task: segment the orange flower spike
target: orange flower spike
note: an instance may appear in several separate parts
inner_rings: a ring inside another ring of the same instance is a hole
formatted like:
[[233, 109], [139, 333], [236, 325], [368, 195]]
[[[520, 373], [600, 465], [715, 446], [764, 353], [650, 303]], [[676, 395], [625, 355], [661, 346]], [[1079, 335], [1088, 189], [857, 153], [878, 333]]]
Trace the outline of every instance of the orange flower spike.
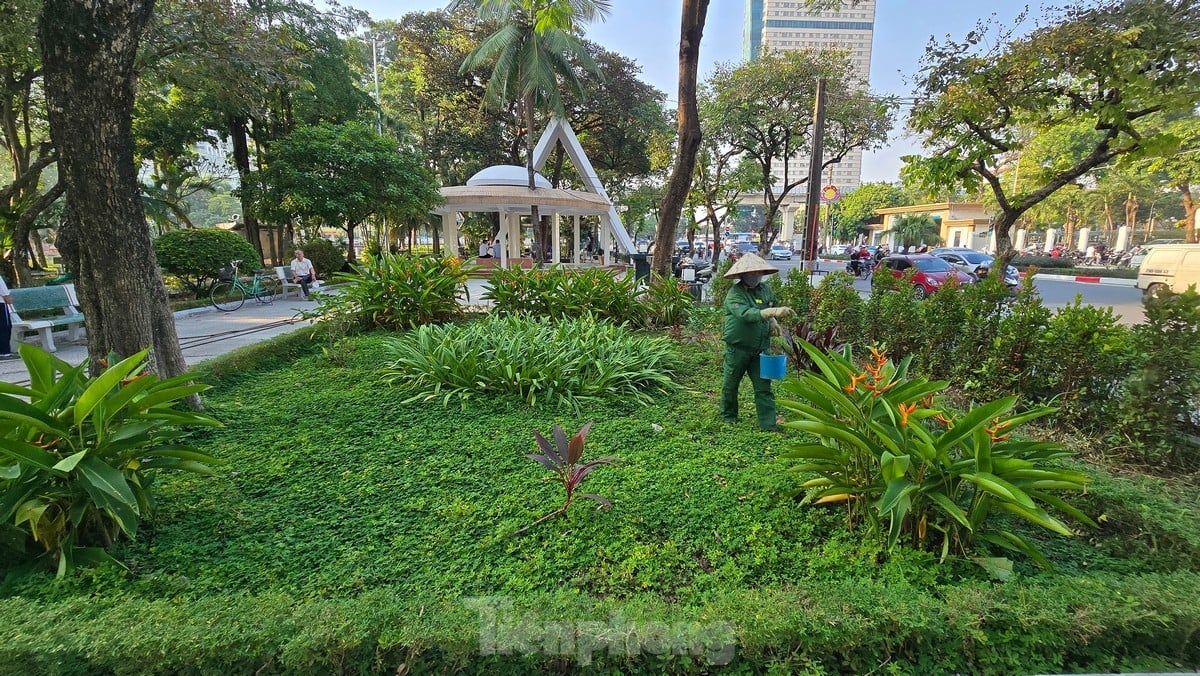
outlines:
[[897, 381], [892, 381], [887, 384], [883, 386], [878, 388], [877, 391], [880, 394], [882, 394], [893, 388], [897, 383]]
[[905, 404], [903, 403], [899, 404], [899, 411], [901, 418], [900, 422], [901, 426], [907, 427], [909, 415], [915, 411], [918, 405], [915, 402], [911, 404]]
[[852, 375], [852, 380], [850, 384], [842, 388], [848, 393], [853, 393], [857, 390], [857, 383], [865, 381], [867, 374], [863, 373], [864, 374], [856, 374]]
[[948, 429], [952, 427], [956, 419], [954, 416], [947, 417], [941, 412], [939, 412], [933, 417], [938, 421], [945, 425]]
[[934, 397], [932, 392], [921, 399], [921, 403], [923, 407], [928, 409], [933, 407], [933, 401]]

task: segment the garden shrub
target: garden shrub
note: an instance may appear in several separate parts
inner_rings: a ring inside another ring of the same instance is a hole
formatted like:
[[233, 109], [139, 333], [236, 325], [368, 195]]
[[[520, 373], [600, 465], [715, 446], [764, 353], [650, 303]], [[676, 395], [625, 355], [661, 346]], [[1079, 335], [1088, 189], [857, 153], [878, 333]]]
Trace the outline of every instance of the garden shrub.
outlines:
[[344, 308], [337, 311], [356, 313], [367, 326], [391, 329], [403, 329], [450, 320], [461, 315], [460, 295], [464, 293], [469, 267], [456, 257], [439, 258], [404, 254], [384, 254], [355, 265], [353, 274], [339, 273], [334, 278], [349, 283], [345, 290], [327, 304]]
[[212, 282], [217, 279], [221, 270], [228, 268], [232, 260], [242, 260], [241, 271], [257, 269], [262, 263], [253, 245], [238, 233], [215, 228], [173, 229], [157, 237], [153, 243], [155, 255], [163, 271], [175, 276], [198, 298], [205, 297]]
[[389, 341], [390, 364], [384, 371], [384, 381], [399, 385], [410, 393], [408, 402], [438, 400], [442, 402], [500, 395], [516, 395], [532, 405], [541, 402], [578, 409], [581, 405], [613, 398], [627, 398], [646, 404], [657, 394], [675, 390], [673, 344], [667, 339], [634, 334], [626, 328], [584, 316], [551, 323], [544, 318], [490, 316], [480, 321], [461, 325], [427, 326]]
[[1020, 270], [1035, 266], [1040, 269], [1068, 269], [1075, 266], [1075, 261], [1067, 257], [1035, 256], [1016, 256], [1009, 263]]
[[[1083, 305], [1081, 297], [1077, 295], [1074, 303], [1058, 309], [1038, 334], [1036, 346], [1030, 369], [1023, 364], [1011, 363], [1003, 365], [1017, 372], [1032, 370], [1031, 381], [1024, 389], [1035, 397], [1059, 407], [1059, 422], [1088, 427], [1103, 427], [1111, 422], [1111, 416], [1117, 413], [1117, 402], [1121, 383], [1129, 372], [1133, 356], [1131, 348], [1129, 330], [1120, 324], [1112, 308]], [[1008, 337], [1002, 330], [1000, 342], [1004, 342]], [[1027, 326], [1019, 330], [1026, 331], [1032, 328]]]
[[808, 320], [810, 312], [810, 303], [813, 289], [810, 280], [810, 275], [808, 271], [793, 267], [786, 275], [773, 275], [767, 278], [780, 277], [779, 284], [776, 294], [781, 305], [792, 308], [800, 320]]
[[695, 300], [687, 286], [672, 277], [664, 277], [654, 274], [641, 297], [649, 323], [657, 327], [678, 326], [686, 321]]
[[986, 399], [993, 399], [1009, 393], [1004, 386], [996, 384], [993, 369], [996, 363], [1002, 360], [1005, 348], [997, 338], [1010, 301], [1010, 292], [1003, 282], [990, 276], [980, 281], [963, 288], [963, 322], [960, 327], [961, 333], [954, 356], [955, 372], [951, 380], [968, 392]]
[[911, 356], [896, 364], [875, 350], [860, 366], [848, 353], [824, 353], [809, 344], [803, 346], [820, 370], [803, 372], [780, 387], [788, 397], [780, 400], [787, 427], [815, 435], [820, 442], [799, 441], [780, 457], [801, 460], [789, 469], [817, 475], [802, 484], [813, 504], [844, 503], [851, 522], [863, 522], [876, 534], [884, 535], [888, 549], [901, 542], [914, 548], [966, 555], [973, 553], [976, 540], [1031, 557], [1041, 566], [1050, 565], [1030, 539], [1013, 531], [995, 517], [1004, 512], [1061, 535], [1070, 537], [1073, 531], [1046, 510], [1052, 508], [1090, 526], [1094, 522], [1053, 493], [1063, 490], [1082, 490], [1089, 479], [1085, 473], [1053, 466], [1050, 462], [1071, 455], [1058, 444], [1010, 439], [1020, 424], [1052, 414], [1054, 409], [1046, 407], [1015, 413], [1016, 397], [1008, 397], [977, 406], [957, 417], [936, 399], [947, 387], [947, 383], [908, 375]]
[[146, 370], [147, 349], [107, 367], [97, 377], [86, 376], [87, 361], [73, 368], [36, 347], [22, 343], [19, 351], [30, 376], [30, 386], [6, 385], [0, 393], [0, 499], [0, 552], [10, 548], [19, 556], [40, 547], [43, 561], [63, 576], [78, 563], [112, 560], [104, 550], [123, 536], [136, 536], [140, 522], [151, 517], [153, 503], [146, 491], [156, 471], [173, 470], [212, 474], [207, 464], [216, 460], [178, 442], [184, 428], [220, 424], [210, 416], [177, 408], [185, 399], [209, 388], [204, 384], [190, 384], [195, 377], [192, 373], [162, 380]]
[[[877, 346], [880, 350], [899, 357], [920, 354], [927, 339], [921, 308], [923, 301], [917, 299], [907, 291], [911, 286], [907, 283], [901, 283], [890, 274], [885, 274], [879, 282], [873, 283], [871, 295], [866, 304], [865, 315], [865, 330], [869, 337], [870, 344]], [[945, 292], [940, 290], [935, 296]]]
[[713, 303], [719, 307], [722, 307], [729, 290], [736, 280], [724, 277], [732, 267], [734, 262], [731, 258], [723, 257], [715, 269], [711, 283], [711, 291]]
[[815, 330], [820, 331], [830, 328], [836, 328], [841, 339], [852, 345], [862, 347], [869, 343], [869, 335], [865, 330], [865, 303], [854, 287], [854, 278], [847, 273], [838, 271], [827, 274], [817, 288], [813, 290], [811, 304], [812, 325]]
[[915, 362], [921, 372], [935, 379], [952, 380], [956, 367], [955, 357], [959, 352], [959, 343], [962, 339], [962, 327], [966, 319], [966, 287], [959, 285], [948, 285], [915, 306], [920, 315], [922, 332], [915, 352], [917, 356]]
[[1144, 300], [1146, 322], [1134, 328], [1134, 344], [1139, 354], [1139, 361], [1126, 383], [1117, 426], [1136, 454], [1151, 462], [1189, 468], [1200, 466], [1200, 457], [1197, 403], [1200, 399], [1200, 294], [1190, 289], [1181, 294], [1170, 294], [1158, 298], [1148, 295]]
[[[320, 278], [325, 279], [332, 279], [334, 273], [341, 272], [346, 262], [346, 256], [344, 250], [325, 238], [315, 238], [298, 244], [294, 247], [303, 250], [306, 258], [310, 259]], [[287, 255], [293, 252], [288, 250]]]
[[[1026, 277], [1010, 302], [997, 308], [1000, 313], [991, 342], [976, 346], [973, 351], [970, 344], [963, 343], [959, 353], [963, 358], [972, 360], [975, 365], [973, 389], [989, 396], [1001, 396], [1008, 393], [1035, 396], [1039, 391], [1041, 374], [1038, 369], [1037, 354], [1042, 334], [1052, 313], [1043, 305], [1031, 277]], [[980, 290], [990, 303], [995, 294], [1000, 293], [999, 283], [991, 279], [992, 288]]]
[[495, 312], [502, 315], [525, 315], [550, 318], [555, 320], [578, 317], [586, 314], [617, 323], [628, 323], [635, 326], [643, 326], [647, 318], [647, 307], [637, 298], [637, 281], [632, 275], [619, 278], [606, 270], [598, 268], [570, 270], [555, 266], [547, 269], [495, 268], [488, 279], [488, 290], [484, 297], [492, 301]]

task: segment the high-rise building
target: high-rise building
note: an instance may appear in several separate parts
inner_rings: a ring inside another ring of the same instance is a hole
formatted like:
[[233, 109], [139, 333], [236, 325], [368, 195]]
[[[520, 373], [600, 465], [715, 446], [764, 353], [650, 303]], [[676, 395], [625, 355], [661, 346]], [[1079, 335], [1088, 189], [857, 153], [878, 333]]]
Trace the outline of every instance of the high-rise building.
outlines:
[[[756, 58], [764, 48], [775, 52], [802, 49], [837, 49], [849, 52], [857, 76], [865, 89], [870, 72], [876, 0], [863, 0], [856, 5], [845, 2], [838, 9], [811, 11], [804, 0], [746, 0], [743, 55], [748, 60]], [[832, 183], [844, 193], [861, 185], [862, 152], [854, 149], [840, 163], [831, 166], [820, 179], [814, 179], [811, 185], [822, 186]], [[789, 177], [806, 176], [809, 170], [809, 155], [805, 153], [789, 159]], [[783, 169], [781, 162], [775, 175], [782, 179]]]

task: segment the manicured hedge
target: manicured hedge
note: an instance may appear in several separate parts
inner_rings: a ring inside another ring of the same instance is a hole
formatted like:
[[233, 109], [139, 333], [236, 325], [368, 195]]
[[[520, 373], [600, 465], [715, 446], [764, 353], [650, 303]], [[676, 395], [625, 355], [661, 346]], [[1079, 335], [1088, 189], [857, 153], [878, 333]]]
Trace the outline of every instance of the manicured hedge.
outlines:
[[934, 595], [899, 580], [849, 579], [816, 587], [743, 590], [715, 596], [704, 606], [677, 606], [651, 595], [599, 600], [567, 592], [523, 598], [511, 611], [502, 605], [492, 620], [478, 610], [488, 602], [405, 597], [387, 589], [372, 589], [350, 598], [299, 597], [279, 592], [211, 597], [187, 601], [172, 598], [148, 599], [118, 595], [40, 603], [18, 598], [0, 600], [0, 674], [191, 673], [395, 673], [404, 664], [410, 673], [536, 673], [587, 668], [628, 673], [708, 673], [715, 664], [739, 673], [866, 673], [884, 663], [903, 673], [1056, 673], [1194, 668], [1200, 663], [1200, 644], [1193, 635], [1200, 624], [1200, 574], [1075, 577], [1069, 585], [1058, 581], [964, 584]]
[[242, 260], [241, 272], [246, 272], [259, 268], [261, 261], [253, 245], [238, 233], [212, 228], [174, 230], [161, 235], [154, 240], [153, 245], [157, 260], [163, 270], [178, 277], [198, 298], [207, 293], [208, 287], [218, 276], [219, 271], [228, 267], [232, 260]]

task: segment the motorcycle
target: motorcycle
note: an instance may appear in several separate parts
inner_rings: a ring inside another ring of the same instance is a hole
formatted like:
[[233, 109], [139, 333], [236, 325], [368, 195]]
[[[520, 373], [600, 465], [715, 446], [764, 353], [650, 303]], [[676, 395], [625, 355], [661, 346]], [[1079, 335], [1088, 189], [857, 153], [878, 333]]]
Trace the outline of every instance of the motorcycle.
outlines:
[[[1003, 277], [1003, 282], [1009, 289], [1011, 293], [1015, 294], [1017, 289], [1021, 283], [1019, 272], [1015, 266], [1007, 265]], [[990, 269], [986, 266], [980, 265], [976, 270], [974, 274], [977, 282], [981, 281], [990, 274]]]
[[845, 268], [845, 271], [857, 278], [869, 275], [870, 269], [869, 262], [857, 258], [849, 260]]

